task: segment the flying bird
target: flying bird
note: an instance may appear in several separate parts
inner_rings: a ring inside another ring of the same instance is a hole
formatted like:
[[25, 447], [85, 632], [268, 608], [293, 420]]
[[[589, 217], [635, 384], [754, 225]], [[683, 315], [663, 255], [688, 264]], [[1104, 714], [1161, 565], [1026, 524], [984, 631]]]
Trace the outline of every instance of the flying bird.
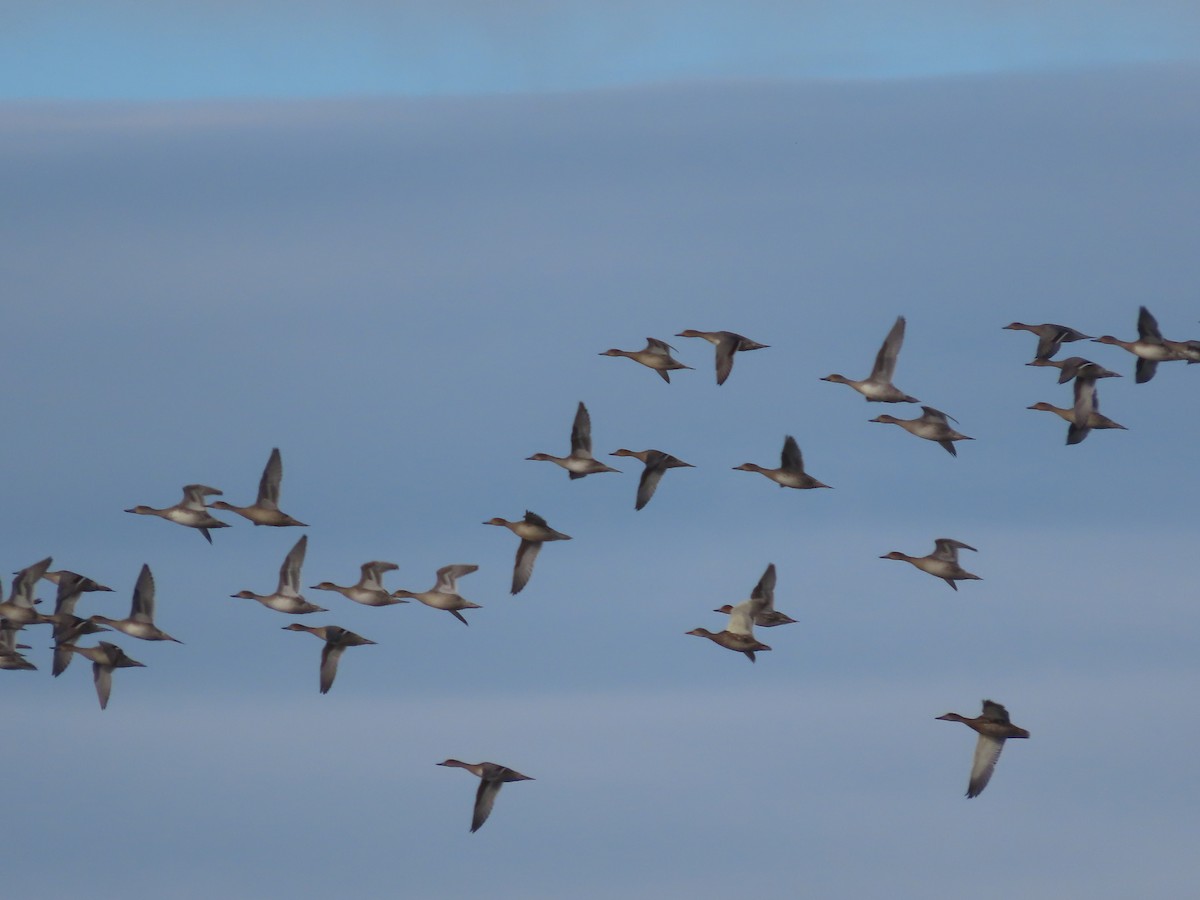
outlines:
[[670, 351], [675, 349], [662, 340], [648, 337], [646, 347], [640, 350], [628, 351], [617, 349], [610, 349], [598, 354], [611, 357], [625, 357], [633, 360], [656, 371], [665, 382], [670, 383], [669, 370], [693, 369], [670, 356]]
[[715, 345], [716, 380], [718, 385], [725, 383], [732, 370], [734, 353], [768, 348], [769, 345], [764, 345], [732, 332], [726, 331], [705, 332], [692, 329], [686, 329], [675, 336], [702, 338]]
[[943, 412], [928, 406], [922, 406], [923, 416], [914, 419], [902, 420], [888, 414], [883, 414], [870, 420], [872, 422], [898, 425], [911, 434], [921, 438], [939, 443], [947, 452], [956, 457], [957, 452], [953, 442], [974, 439], [958, 432], [948, 422], [957, 420]]
[[906, 322], [904, 316], [899, 316], [886, 337], [877, 354], [870, 375], [864, 380], [856, 381], [835, 373], [820, 379], [829, 382], [846, 384], [863, 395], [867, 401], [896, 403], [901, 402], [919, 402], [916, 398], [908, 395], [894, 386], [892, 381], [899, 354], [904, 337]]
[[975, 548], [957, 540], [946, 538], [937, 538], [935, 542], [935, 550], [929, 555], [922, 557], [911, 557], [899, 551], [893, 551], [879, 558], [906, 561], [922, 571], [942, 579], [957, 592], [956, 580], [982, 580], [979, 576], [969, 573], [958, 565], [958, 549], [965, 549], [977, 552]]
[[453, 759], [448, 759], [436, 765], [442, 766], [464, 768], [481, 779], [476, 795], [470, 832], [474, 833], [486, 822], [491, 813], [497, 794], [504, 783], [518, 781], [535, 780], [510, 768], [490, 762], [483, 762], [472, 764]]
[[775, 482], [781, 487], [800, 489], [831, 488], [805, 472], [802, 454], [794, 437], [788, 434], [785, 439], [781, 455], [781, 464], [779, 468], [773, 469], [765, 468], [757, 464], [748, 462], [732, 468], [736, 470], [755, 472], [761, 474]]
[[678, 467], [693, 467], [692, 465], [664, 452], [654, 449], [635, 451], [620, 449], [609, 455], [638, 458], [645, 466], [640, 478], [636, 496], [635, 510], [642, 510], [650, 500], [667, 469]]
[[530, 511], [526, 511], [522, 521], [509, 521], [496, 516], [482, 524], [501, 526], [508, 528], [521, 539], [516, 555], [511, 590], [512, 595], [519, 593], [526, 585], [530, 579], [535, 561], [543, 543], [551, 541], [571, 540], [571, 537], [549, 527], [545, 519]]
[[979, 734], [976, 746], [966, 796], [972, 798], [978, 796], [989, 782], [1006, 740], [1010, 738], [1028, 738], [1031, 734], [1026, 730], [1011, 724], [1008, 713], [1003, 705], [984, 699], [981, 716], [969, 719], [956, 713], [948, 713], [935, 718], [939, 720], [961, 722]]
[[338, 663], [346, 647], [377, 644], [376, 642], [336, 625], [314, 627], [296, 623], [283, 626], [283, 630], [307, 632], [325, 641], [321, 656], [319, 692], [324, 695], [330, 690], [336, 676]]
[[209, 504], [209, 508], [233, 512], [247, 519], [256, 525], [278, 527], [295, 526], [306, 527], [305, 524], [282, 512], [278, 506], [282, 473], [282, 463], [279, 448], [273, 448], [260, 480], [256, 501], [252, 506], [240, 507], [221, 501]]
[[619, 471], [594, 459], [592, 452], [591, 423], [590, 416], [584, 402], [579, 402], [571, 431], [571, 453], [565, 457], [558, 457], [544, 453], [536, 453], [526, 459], [531, 460], [553, 462], [567, 470], [571, 480], [578, 479], [590, 474]]
[[197, 529], [211, 545], [213, 541], [208, 529], [229, 527], [228, 523], [222, 521], [212, 516], [205, 504], [204, 498], [209, 495], [222, 495], [222, 490], [198, 484], [191, 484], [183, 486], [183, 499], [173, 506], [159, 509], [141, 505], [124, 510], [128, 513], [157, 516], [184, 526]]

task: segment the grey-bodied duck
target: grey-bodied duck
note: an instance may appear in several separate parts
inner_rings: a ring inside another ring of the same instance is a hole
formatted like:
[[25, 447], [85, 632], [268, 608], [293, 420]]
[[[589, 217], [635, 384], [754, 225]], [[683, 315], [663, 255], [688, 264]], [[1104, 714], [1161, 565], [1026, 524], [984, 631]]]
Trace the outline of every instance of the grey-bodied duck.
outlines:
[[142, 640], [182, 642], [161, 630], [154, 624], [155, 602], [155, 582], [148, 564], [143, 564], [133, 592], [130, 615], [127, 619], [116, 620], [100, 615], [92, 615], [89, 620], [100, 625], [106, 625], [128, 635]]
[[975, 439], [958, 432], [950, 426], [949, 421], [957, 421], [947, 414], [932, 407], [922, 405], [923, 415], [919, 418], [903, 420], [885, 413], [868, 421], [897, 425], [917, 437], [936, 442], [953, 456], [958, 456], [953, 442]]
[[205, 504], [205, 497], [211, 495], [222, 495], [222, 490], [198, 484], [191, 484], [183, 486], [183, 499], [173, 506], [159, 509], [143, 505], [138, 505], [124, 511], [132, 514], [157, 516], [187, 527], [197, 529], [211, 545], [212, 539], [208, 529], [229, 527], [228, 523], [222, 521], [212, 516]]
[[27, 625], [53, 623], [53, 617], [36, 612], [34, 593], [38, 581], [42, 578], [52, 561], [50, 556], [18, 571], [14, 578], [9, 599], [0, 603], [0, 618], [6, 619], [19, 629]]
[[289, 614], [305, 614], [328, 611], [323, 608], [309, 602], [299, 593], [300, 573], [306, 552], [307, 542], [307, 534], [300, 538], [287, 555], [280, 568], [278, 585], [274, 594], [260, 595], [248, 590], [243, 590], [231, 596], [235, 598], [253, 599], [270, 609]]
[[904, 339], [906, 320], [901, 315], [893, 325], [876, 355], [872, 371], [866, 379], [856, 381], [835, 373], [820, 379], [828, 382], [845, 384], [862, 394], [867, 401], [896, 403], [901, 402], [920, 402], [917, 398], [911, 396], [895, 387], [892, 381], [899, 354]]
[[429, 591], [415, 592], [401, 589], [394, 592], [395, 598], [411, 598], [433, 608], [447, 611], [464, 624], [470, 625], [459, 610], [483, 608], [480, 605], [467, 600], [457, 593], [457, 579], [478, 571], [478, 566], [473, 564], [455, 564], [445, 566], [437, 570], [435, 584]]
[[[1087, 421], [1087, 426], [1092, 429], [1114, 429], [1127, 430], [1125, 426], [1119, 424], [1098, 412], [1098, 405], [1094, 405], [1092, 412]], [[1028, 409], [1052, 412], [1070, 424], [1075, 424], [1074, 408], [1061, 408], [1044, 401], [1040, 401], [1025, 408]]]
[[965, 549], [977, 552], [976, 548], [957, 540], [946, 538], [937, 538], [935, 542], [935, 550], [929, 555], [922, 557], [911, 557], [899, 551], [892, 551], [879, 558], [906, 561], [922, 571], [942, 579], [957, 592], [956, 580], [982, 580], [979, 576], [969, 573], [958, 565], [958, 549]]
[[408, 602], [395, 596], [381, 584], [383, 573], [399, 569], [396, 563], [381, 561], [369, 561], [361, 565], [359, 582], [350, 586], [340, 586], [327, 581], [314, 585], [311, 589], [337, 592], [356, 603], [377, 607]]
[[1135, 369], [1135, 382], [1139, 384], [1147, 382], [1153, 378], [1159, 362], [1179, 360], [1184, 358], [1165, 343], [1156, 320], [1145, 306], [1140, 306], [1137, 322], [1138, 338], [1134, 341], [1124, 341], [1111, 335], [1106, 335], [1093, 339], [1097, 342], [1121, 347], [1137, 357]]
[[603, 472], [619, 472], [619, 470], [608, 466], [594, 459], [592, 452], [591, 423], [590, 416], [584, 402], [579, 402], [574, 420], [570, 437], [571, 447], [570, 454], [563, 458], [544, 453], [536, 453], [527, 458], [529, 460], [553, 462], [567, 470], [571, 480]]
[[221, 501], [209, 504], [209, 508], [233, 512], [247, 519], [257, 526], [267, 526], [280, 527], [295, 526], [306, 527], [305, 524], [282, 512], [278, 507], [282, 474], [281, 454], [278, 448], [273, 448], [260, 480], [256, 502], [252, 506], [240, 507]]
[[664, 341], [655, 338], [647, 337], [647, 347], [640, 350], [628, 351], [613, 348], [598, 354], [603, 356], [628, 358], [656, 371], [665, 382], [670, 383], [669, 371], [693, 368], [683, 364], [671, 356], [671, 351], [675, 349]]
[[783, 487], [799, 489], [831, 488], [805, 472], [803, 458], [798, 444], [793, 436], [786, 435], [781, 455], [781, 463], [779, 468], [769, 469], [754, 463], [744, 463], [732, 469], [759, 473]]

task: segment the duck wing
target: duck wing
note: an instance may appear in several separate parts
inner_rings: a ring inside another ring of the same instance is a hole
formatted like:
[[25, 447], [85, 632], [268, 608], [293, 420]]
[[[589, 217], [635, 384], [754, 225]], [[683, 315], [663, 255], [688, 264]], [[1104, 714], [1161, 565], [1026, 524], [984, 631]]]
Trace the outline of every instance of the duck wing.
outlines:
[[437, 581], [432, 592], [453, 594], [457, 593], [456, 583], [458, 578], [468, 575], [478, 570], [478, 565], [468, 564], [455, 564], [442, 567], [436, 571]]
[[976, 797], [984, 790], [991, 778], [1004, 745], [1004, 740], [986, 735], [980, 734], [977, 741], [966, 797], [971, 798]]
[[526, 585], [530, 579], [537, 556], [543, 543], [522, 539], [516, 554], [511, 590], [512, 595], [519, 593]]
[[899, 316], [886, 337], [876, 356], [871, 374], [868, 380], [875, 381], [890, 382], [893, 377], [898, 357], [904, 338], [906, 323], [905, 317]]
[[135, 621], [152, 624], [155, 610], [155, 583], [148, 564], [144, 564], [139, 574], [133, 593], [130, 618]]
[[301, 568], [305, 558], [307, 545], [307, 535], [303, 535], [285, 557], [280, 570], [278, 592], [288, 596], [299, 597], [299, 592]]
[[259, 485], [256, 505], [262, 508], [277, 510], [282, 476], [282, 465], [280, 451], [274, 447], [262, 474]]
[[584, 403], [580, 401], [574, 420], [571, 435], [571, 455], [591, 457], [592, 453], [591, 422], [589, 413]]
[[797, 442], [793, 436], [786, 436], [781, 455], [781, 468], [788, 470], [803, 471], [803, 461], [802, 454]]

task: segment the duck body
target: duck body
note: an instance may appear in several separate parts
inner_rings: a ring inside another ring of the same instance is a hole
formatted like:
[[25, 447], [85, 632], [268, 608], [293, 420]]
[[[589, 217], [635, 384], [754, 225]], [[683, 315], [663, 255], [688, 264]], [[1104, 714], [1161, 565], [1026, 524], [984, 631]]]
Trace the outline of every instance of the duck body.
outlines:
[[755, 654], [759, 651], [770, 651], [771, 647], [754, 638], [753, 628], [759, 615], [768, 609], [769, 602], [773, 601], [773, 592], [775, 581], [775, 570], [772, 563], [768, 568], [754, 589], [749, 599], [728, 608], [729, 618], [724, 631], [713, 633], [704, 628], [693, 629], [685, 634], [703, 637], [727, 649], [743, 653], [752, 663], [756, 661]]
[[782, 487], [800, 489], [831, 488], [805, 472], [802, 454], [794, 437], [788, 434], [785, 439], [779, 468], [773, 469], [766, 468], [754, 463], [745, 463], [733, 468], [736, 470], [754, 472], [761, 474]]
[[351, 601], [368, 606], [385, 606], [408, 602], [395, 596], [380, 583], [384, 572], [396, 570], [400, 568], [394, 563], [383, 561], [371, 561], [361, 565], [359, 581], [355, 585], [347, 586], [340, 586], [327, 581], [315, 585], [310, 589], [333, 591], [341, 594]]
[[282, 512], [278, 505], [282, 474], [281, 454], [278, 448], [273, 448], [261, 477], [255, 504], [245, 507], [238, 507], [223, 501], [210, 504], [210, 508], [233, 512], [247, 519], [257, 526], [285, 527], [290, 526], [307, 527], [303, 523]]
[[516, 556], [511, 591], [513, 595], [519, 593], [527, 584], [531, 576], [534, 564], [543, 543], [562, 540], [572, 540], [570, 536], [557, 531], [549, 527], [545, 519], [530, 511], [526, 511], [523, 520], [509, 521], [496, 516], [482, 524], [506, 527], [521, 539]]
[[880, 348], [875, 359], [872, 371], [866, 379], [859, 381], [835, 373], [820, 379], [828, 382], [845, 384], [862, 394], [867, 401], [896, 403], [901, 402], [919, 402], [916, 398], [909, 395], [894, 386], [892, 382], [899, 352], [903, 342], [906, 324], [905, 317], [899, 316]]
[[961, 722], [979, 734], [973, 760], [966, 796], [972, 798], [978, 796], [989, 783], [1006, 740], [1012, 738], [1022, 739], [1031, 737], [1029, 731], [1012, 724], [1007, 711], [1003, 705], [984, 699], [982, 715], [970, 719], [955, 713], [948, 713], [935, 718], [939, 720]]
[[[1027, 407], [1028, 409], [1052, 412], [1070, 424], [1075, 424], [1075, 413], [1073, 408], [1059, 408], [1047, 402], [1039, 402]], [[1087, 426], [1092, 429], [1114, 429], [1127, 430], [1125, 426], [1119, 424], [1093, 409], [1087, 421]]]
[[642, 510], [650, 500], [667, 469], [678, 467], [693, 467], [692, 465], [664, 452], [654, 449], [635, 451], [620, 449], [609, 455], [624, 457], [632, 457], [641, 461], [644, 467], [639, 483], [635, 503], [635, 510]]
[[536, 453], [526, 459], [553, 462], [567, 470], [572, 480], [603, 472], [620, 472], [616, 469], [608, 466], [593, 458], [592, 450], [591, 425], [590, 416], [584, 403], [579, 402], [571, 433], [571, 453], [565, 457], [558, 457], [544, 453]]
[[1018, 322], [1014, 322], [1003, 327], [1007, 330], [1024, 330], [1035, 334], [1039, 338], [1035, 355], [1035, 360], [1049, 360], [1060, 348], [1062, 343], [1093, 339], [1089, 336], [1069, 327], [1051, 323], [1046, 323], [1038, 325], [1030, 325]]
[[503, 783], [535, 779], [524, 775], [508, 767], [490, 762], [483, 762], [472, 764], [453, 759], [448, 759], [436, 765], [463, 768], [481, 779], [476, 795], [470, 831], [474, 833], [488, 820], [496, 798]]
[[134, 590], [130, 614], [126, 619], [116, 620], [100, 615], [91, 616], [90, 621], [99, 625], [105, 625], [135, 638], [151, 641], [168, 641], [183, 643], [157, 627], [153, 621], [155, 609], [155, 583], [148, 565], [144, 563]]
[[[776, 583], [776, 570], [774, 564], [770, 564], [752, 593], [751, 599], [761, 598], [762, 602], [755, 609], [753, 620], [753, 625], [761, 627], [776, 627], [782, 625], [795, 623], [796, 620], [785, 614], [776, 610], [774, 604], [774, 591]], [[713, 611], [731, 616], [734, 611], [734, 606], [727, 604]]]
[[432, 608], [447, 611], [464, 624], [470, 625], [459, 610], [483, 608], [480, 605], [467, 600], [457, 593], [457, 579], [478, 570], [478, 566], [471, 564], [454, 564], [437, 569], [435, 586], [429, 590], [422, 592], [413, 592], [405, 590], [397, 590], [393, 595], [398, 598], [412, 598]]
[[1140, 306], [1137, 323], [1138, 339], [1134, 341], [1124, 341], [1111, 335], [1104, 335], [1093, 340], [1100, 343], [1118, 346], [1135, 355], [1138, 359], [1135, 368], [1135, 382], [1140, 384], [1148, 382], [1155, 376], [1158, 362], [1178, 360], [1183, 358], [1163, 340], [1156, 318], [1144, 306]]
[[93, 664], [93, 678], [101, 710], [106, 709], [111, 693], [113, 671], [117, 668], [130, 667], [144, 667], [144, 664], [131, 658], [117, 645], [101, 640], [95, 647], [80, 647], [70, 644], [62, 645], [91, 660]]
[[229, 527], [228, 524], [212, 516], [205, 504], [205, 497], [211, 495], [222, 495], [222, 490], [198, 484], [192, 484], [183, 486], [183, 499], [176, 505], [164, 508], [154, 508], [143, 505], [138, 505], [124, 511], [132, 514], [156, 516], [178, 524], [198, 530], [211, 545], [212, 539], [209, 529]]
[[715, 346], [715, 355], [716, 379], [718, 385], [724, 384], [731, 372], [735, 353], [767, 348], [770, 346], [759, 343], [739, 334], [728, 331], [716, 331], [706, 332], [693, 329], [686, 329], [675, 336], [702, 338]]
[[954, 590], [958, 590], [955, 580], [982, 580], [980, 577], [964, 570], [958, 563], [957, 550], [965, 549], [977, 552], [975, 548], [957, 540], [946, 538], [937, 538], [934, 552], [924, 557], [911, 557], [899, 551], [893, 551], [879, 558], [906, 561], [922, 571], [946, 581]]
[[18, 628], [28, 625], [53, 623], [53, 617], [36, 612], [34, 594], [38, 581], [42, 578], [52, 561], [50, 556], [17, 572], [14, 578], [9, 599], [0, 603], [0, 617]]
[[325, 641], [321, 657], [319, 689], [321, 694], [326, 694], [331, 688], [336, 676], [339, 661], [345, 649], [352, 646], [374, 645], [376, 642], [336, 625], [319, 626], [309, 626], [298, 623], [294, 623], [284, 626], [283, 630], [307, 632]]
[[957, 456], [957, 451], [952, 442], [975, 439], [958, 432], [948, 424], [951, 418], [945, 413], [928, 406], [922, 406], [923, 416], [914, 419], [904, 420], [885, 414], [869, 420], [873, 422], [897, 425], [915, 436], [938, 443], [953, 456]]
[[656, 371], [665, 382], [670, 383], [669, 371], [693, 368], [679, 362], [670, 355], [674, 348], [662, 340], [648, 337], [646, 347], [640, 350], [628, 351], [613, 349], [607, 350], [598, 355], [613, 357], [622, 357], [630, 359]]
[[328, 611], [323, 608], [309, 602], [299, 593], [300, 573], [307, 547], [307, 534], [300, 538], [287, 555], [281, 567], [277, 589], [273, 594], [261, 595], [248, 590], [241, 591], [231, 596], [235, 598], [252, 599], [273, 610], [288, 614], [305, 614]]

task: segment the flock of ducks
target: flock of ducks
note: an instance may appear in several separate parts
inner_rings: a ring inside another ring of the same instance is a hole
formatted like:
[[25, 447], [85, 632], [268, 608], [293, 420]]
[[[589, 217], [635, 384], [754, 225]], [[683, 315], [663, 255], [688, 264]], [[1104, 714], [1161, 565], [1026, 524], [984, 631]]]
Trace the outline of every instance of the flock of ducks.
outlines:
[[[65, 570], [50, 571], [50, 557], [17, 572], [9, 598], [0, 602], [0, 670], [31, 670], [37, 668], [20, 651], [30, 647], [17, 641], [25, 627], [52, 625], [54, 677], [63, 674], [76, 654], [90, 660], [100, 708], [108, 707], [115, 669], [144, 666], [115, 644], [100, 639], [93, 647], [78, 646], [84, 636], [113, 630], [140, 640], [182, 643], [155, 625], [155, 582], [148, 564], [139, 572], [128, 617], [76, 616], [75, 607], [83, 594], [113, 590], [85, 576]], [[1032, 365], [1059, 368], [1059, 384], [1073, 381], [1074, 405], [1061, 408], [1042, 401], [1027, 408], [1053, 412], [1068, 423], [1067, 444], [1080, 443], [1091, 430], [1124, 428], [1100, 414], [1096, 381], [1119, 375], [1081, 357], [1054, 360], [1062, 344], [1087, 340], [1121, 347], [1136, 356], [1135, 379], [1138, 384], [1152, 380], [1160, 361], [1200, 362], [1200, 341], [1171, 341], [1163, 338], [1155, 318], [1142, 306], [1137, 320], [1138, 340], [1123, 341], [1107, 334], [1097, 339], [1062, 325], [1010, 323], [1005, 329], [1030, 331], [1039, 338]], [[198, 531], [211, 544], [211, 529], [230, 527], [212, 512], [231, 512], [261, 527], [308, 527], [279, 508], [282, 465], [280, 450], [273, 449], [262, 474], [255, 503], [246, 507], [208, 499], [223, 492], [202, 484], [185, 485], [180, 502], [162, 509], [138, 504], [125, 512], [158, 517]], [[437, 570], [435, 583], [428, 591], [390, 590], [383, 585], [383, 575], [399, 568], [393, 562], [363, 562], [357, 583], [345, 586], [322, 580], [310, 589], [332, 592], [362, 606], [381, 607], [414, 601], [449, 613], [466, 626], [463, 611], [481, 607], [459, 595], [458, 580], [478, 570], [474, 564], [451, 564]], [[776, 567], [770, 563], [746, 600], [713, 610], [729, 617], [718, 633], [699, 627], [687, 632], [756, 661], [756, 654], [772, 648], [755, 638], [754, 629], [794, 624], [797, 620], [775, 609]], [[981, 715], [970, 718], [951, 712], [936, 718], [965, 724], [979, 734], [966, 795], [974, 798], [986, 787], [1007, 738], [1029, 738], [1029, 732], [1012, 724], [1004, 705], [984, 699]], [[873, 403], [921, 403], [892, 382], [907, 325], [899, 316], [882, 343], [869, 376], [859, 381], [834, 373], [820, 380], [847, 385]], [[266, 595], [243, 589], [231, 597], [255, 600], [266, 608], [292, 616], [328, 611], [303, 597], [301, 577], [308, 535], [301, 536], [282, 561], [275, 589]], [[510, 592], [515, 595], [527, 587], [543, 544], [571, 539], [528, 510], [520, 520], [490, 519], [482, 524], [505, 527], [518, 538]], [[594, 458], [589, 410], [579, 402], [571, 429], [569, 454], [533, 453], [528, 460], [551, 462], [566, 470], [570, 479], [621, 471]], [[284, 630], [310, 633], [322, 641], [318, 688], [323, 695], [332, 688], [341, 656], [348, 647], [372, 645], [376, 642], [337, 625], [310, 626], [292, 622]], [[981, 579], [959, 566], [958, 551], [977, 549], [953, 538], [936, 538], [934, 552], [917, 558], [895, 550], [880, 558], [904, 561], [958, 590], [957, 582]], [[493, 762], [467, 763], [449, 758], [438, 765], [465, 769], [479, 778], [470, 831], [485, 824], [503, 783], [533, 779]], [[733, 469], [761, 474], [783, 488], [810, 489], [831, 487], [807, 473], [797, 439], [787, 435], [777, 469], [746, 462]], [[930, 406], [922, 406], [923, 416], [908, 420], [882, 414], [869, 421], [895, 424], [916, 437], [936, 442], [956, 457], [955, 441], [973, 440], [950, 426], [954, 418]], [[667, 470], [693, 466], [664, 451], [620, 449], [609, 455], [642, 462], [634, 509], [642, 510], [650, 501]], [[736, 353], [768, 347], [735, 332], [686, 330], [676, 336], [704, 339], [714, 345], [717, 385], [729, 379]], [[627, 358], [653, 370], [669, 384], [670, 372], [692, 369], [672, 356], [673, 346], [649, 337], [643, 350], [607, 350], [599, 355]], [[56, 586], [54, 614], [37, 611], [36, 586], [42, 579]]]

